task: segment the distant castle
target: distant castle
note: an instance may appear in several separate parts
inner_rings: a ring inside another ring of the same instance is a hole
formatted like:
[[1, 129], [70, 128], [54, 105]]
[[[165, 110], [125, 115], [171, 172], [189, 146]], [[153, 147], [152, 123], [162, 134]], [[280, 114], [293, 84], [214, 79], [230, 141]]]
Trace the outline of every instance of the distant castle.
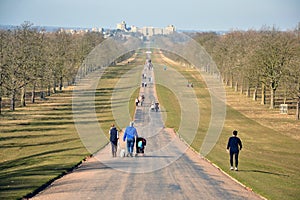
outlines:
[[125, 21], [121, 21], [123, 22], [117, 24], [117, 30], [119, 30], [127, 32], [140, 33], [144, 35], [145, 36], [161, 35], [165, 35], [174, 33], [175, 31], [175, 27], [174, 25], [170, 25], [164, 28], [147, 27], [139, 28], [135, 26], [131, 26], [130, 28], [127, 28]]

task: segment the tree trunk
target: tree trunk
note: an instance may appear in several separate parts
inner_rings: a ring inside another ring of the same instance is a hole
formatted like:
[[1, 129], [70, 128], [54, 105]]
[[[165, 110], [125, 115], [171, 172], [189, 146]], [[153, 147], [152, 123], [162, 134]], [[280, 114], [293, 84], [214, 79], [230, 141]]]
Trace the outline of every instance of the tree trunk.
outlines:
[[59, 90], [60, 91], [62, 91], [63, 83], [63, 77], [60, 77]]
[[0, 116], [2, 113], [2, 97], [0, 95]]
[[228, 86], [229, 84], [229, 76], [227, 72], [224, 74], [224, 80], [225, 86]]
[[240, 87], [240, 94], [242, 95], [244, 91], [243, 82]]
[[36, 84], [34, 83], [33, 85], [31, 98], [31, 102], [34, 103], [35, 103], [35, 92]]
[[56, 81], [54, 79], [53, 86], [53, 93], [56, 93]]
[[11, 98], [10, 110], [13, 111], [15, 110], [15, 103], [16, 99], [15, 98], [16, 94], [16, 90], [15, 89], [12, 91]]
[[262, 98], [261, 96], [261, 104], [264, 105], [265, 105], [266, 101], [265, 92], [265, 87], [264, 83], [262, 83], [261, 94]]
[[50, 96], [51, 94], [51, 87], [50, 82], [47, 87], [47, 96]]
[[258, 86], [255, 86], [253, 93], [252, 100], [255, 101], [257, 100], [257, 92]]
[[46, 92], [42, 90], [40, 94], [40, 99], [43, 100], [45, 99], [45, 94]]
[[228, 86], [229, 82], [228, 75], [227, 72], [224, 76], [224, 80], [225, 86]]
[[230, 74], [230, 87], [233, 88], [233, 76], [234, 75]]
[[271, 83], [270, 86], [270, 107], [268, 108], [273, 109], [274, 109], [275, 105], [275, 94], [276, 88], [274, 87], [274, 83]]
[[40, 85], [41, 85], [40, 99], [43, 100], [45, 99], [46, 89], [44, 92], [44, 86], [42, 78], [41, 81]]
[[271, 93], [270, 96], [270, 107], [268, 108], [273, 109], [274, 109], [275, 101], [275, 89], [271, 88], [270, 93]]
[[246, 93], [246, 97], [248, 97], [249, 99], [250, 95], [250, 90], [251, 90], [249, 86], [247, 86]]
[[235, 84], [235, 92], [238, 92], [238, 81], [236, 81]]
[[300, 106], [300, 97], [299, 97], [297, 102], [296, 111], [296, 120], [299, 120], [300, 118], [299, 108]]
[[26, 106], [26, 98], [25, 100], [26, 96], [26, 90], [25, 86], [21, 88], [21, 106], [24, 107]]

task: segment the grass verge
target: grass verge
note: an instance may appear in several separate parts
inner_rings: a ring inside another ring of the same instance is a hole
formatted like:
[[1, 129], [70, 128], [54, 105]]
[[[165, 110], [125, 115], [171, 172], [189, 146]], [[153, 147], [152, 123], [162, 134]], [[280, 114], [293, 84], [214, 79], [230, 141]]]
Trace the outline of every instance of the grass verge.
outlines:
[[[180, 105], [176, 97], [172, 91], [165, 87], [159, 84], [156, 84], [155, 86], [159, 102], [164, 102], [163, 105], [164, 108], [162, 109], [166, 111], [166, 114], [163, 115], [165, 124], [165, 126], [169, 128], [173, 128], [176, 132], [179, 128], [180, 122], [178, 118], [178, 116], [182, 116], [179, 114], [181, 113], [180, 106]], [[169, 100], [172, 99], [172, 101]]]
[[[298, 169], [300, 164], [300, 159], [299, 140], [277, 131], [276, 127], [267, 127], [248, 117], [241, 112], [227, 105], [227, 112], [226, 119], [223, 130], [217, 143], [214, 148], [206, 157], [218, 166], [224, 171], [242, 183], [251, 188], [258, 193], [269, 199], [280, 200], [284, 199], [289, 200], [295, 200], [299, 198], [300, 194], [299, 186], [300, 184], [300, 174]], [[191, 145], [195, 150], [199, 150], [208, 127], [210, 119], [210, 99], [209, 94], [204, 85], [203, 81], [199, 72], [193, 69], [167, 63], [166, 64], [170, 67], [174, 68], [186, 77], [190, 82], [195, 83], [194, 88], [197, 95], [200, 107], [201, 123], [200, 121], [198, 132], [195, 139]], [[242, 139], [244, 147], [240, 154], [239, 172], [233, 172], [229, 170], [229, 155], [225, 150], [228, 138], [234, 129], [239, 130], [239, 137]], [[180, 116], [170, 121], [172, 127], [180, 122]], [[170, 103], [162, 97], [160, 103], [164, 106]], [[161, 57], [151, 58], [159, 63], [162, 63]], [[169, 91], [163, 89], [157, 91], [162, 95]], [[287, 123], [276, 120], [279, 127], [281, 123]], [[174, 111], [178, 108], [169, 108]]]
[[[0, 144], [1, 148], [0, 152], [1, 156], [0, 161], [0, 199], [20, 199], [25, 196], [30, 197], [32, 193], [39, 190], [43, 186], [66, 173], [88, 156], [90, 155], [81, 142], [74, 125], [72, 113], [72, 91], [65, 91], [60, 93], [54, 94], [45, 101], [41, 101], [34, 104], [29, 104], [23, 108], [18, 108], [15, 112], [5, 111], [0, 116]], [[111, 96], [114, 86], [120, 77], [129, 70], [137, 65], [137, 61], [132, 61], [130, 65], [108, 67], [100, 80], [99, 85], [95, 94], [95, 105], [99, 122], [104, 130], [109, 130], [110, 125], [113, 121], [113, 117], [111, 111]], [[131, 108], [131, 113], [135, 109]], [[103, 145], [107, 144], [104, 141]]]
[[1, 121], [0, 125], [1, 129], [0, 133], [1, 137], [0, 142], [1, 149], [0, 174], [0, 186], [1, 190], [0, 199], [18, 199], [37, 190], [40, 186], [65, 173], [86, 157], [88, 153], [82, 145], [74, 126], [72, 116], [71, 97], [71, 91], [66, 91], [54, 95], [44, 102], [39, 102], [39, 104], [30, 104], [24, 108], [20, 108], [15, 112], [6, 112], [1, 116]]

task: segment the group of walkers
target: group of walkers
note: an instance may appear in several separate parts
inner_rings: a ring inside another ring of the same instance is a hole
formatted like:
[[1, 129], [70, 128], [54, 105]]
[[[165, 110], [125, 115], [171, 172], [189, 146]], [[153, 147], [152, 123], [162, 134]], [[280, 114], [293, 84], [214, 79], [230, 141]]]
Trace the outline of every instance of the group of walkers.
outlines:
[[143, 95], [140, 96], [135, 99], [135, 105], [138, 106], [139, 106], [140, 103], [140, 106], [144, 106], [143, 105], [145, 99], [145, 96]]
[[[134, 126], [134, 122], [132, 121], [126, 128], [123, 137], [123, 141], [125, 142], [126, 140], [127, 152], [127, 157], [133, 157], [133, 153], [135, 142], [136, 141], [137, 141], [136, 150], [137, 153], [142, 153], [143, 156], [144, 154], [144, 148], [146, 144], [146, 140], [143, 138], [139, 138], [136, 128]], [[238, 136], [237, 138], [238, 131], [234, 130], [232, 136], [228, 139], [227, 148], [226, 148], [229, 153], [230, 157], [230, 170], [233, 170], [238, 171], [238, 167], [239, 159], [238, 161], [239, 152], [242, 148], [242, 144], [241, 140]], [[119, 139], [119, 133], [114, 124], [112, 124], [109, 132], [111, 145], [112, 147], [112, 155], [113, 157], [117, 157], [117, 151]], [[233, 165], [233, 163], [234, 158], [235, 159], [235, 163]]]
[[[140, 138], [138, 135], [136, 128], [134, 126], [134, 122], [132, 121], [126, 128], [124, 132], [123, 138], [123, 142], [127, 141], [126, 142], [127, 152], [127, 157], [133, 157], [134, 147], [136, 143], [136, 155], [140, 152], [143, 156], [144, 154], [144, 149], [146, 145], [146, 141], [144, 138]], [[113, 157], [117, 157], [117, 152], [119, 144], [119, 132], [116, 128], [114, 124], [112, 124], [110, 129], [109, 131], [111, 146], [112, 151], [112, 155]], [[138, 106], [143, 106], [143, 103], [145, 99], [145, 95], [141, 95], [135, 99], [135, 105]], [[145, 63], [145, 69], [151, 70], [153, 69], [153, 65], [150, 59], [147, 59]], [[147, 74], [143, 72], [142, 77], [142, 87], [147, 87], [147, 82], [144, 80], [147, 80]], [[150, 75], [148, 78], [150, 83], [152, 83], [152, 78]], [[122, 154], [123, 152], [121, 150], [120, 155], [123, 158]], [[158, 111], [158, 102], [156, 108]]]
[[[134, 149], [135, 142], [137, 141], [137, 145], [136, 153], [142, 153], [143, 156], [144, 154], [144, 148], [146, 144], [146, 140], [143, 138], [139, 138], [136, 128], [134, 126], [134, 122], [132, 121], [126, 128], [123, 137], [123, 142], [127, 141], [126, 142], [127, 152], [127, 157], [133, 157]], [[116, 128], [114, 124], [112, 124], [110, 130], [109, 130], [111, 146], [112, 148], [112, 157], [117, 157], [117, 151], [119, 143], [119, 132]]]
[[[136, 149], [136, 153], [142, 153], [144, 156], [144, 148], [146, 144], [146, 140], [143, 138], [139, 138], [136, 128], [135, 129], [133, 120], [126, 128], [123, 137], [123, 141], [126, 141], [127, 151], [127, 157], [133, 157], [133, 153], [135, 142], [137, 142]], [[239, 152], [242, 148], [242, 144], [241, 139], [237, 137], [238, 131], [235, 130], [231, 133], [233, 134], [228, 140], [226, 149], [229, 153], [230, 170], [238, 171], [238, 166], [239, 162], [238, 158], [239, 156]], [[118, 143], [119, 137], [119, 133], [114, 124], [112, 124], [109, 132], [110, 136], [110, 140], [112, 148], [112, 156], [115, 157], [117, 156]], [[145, 99], [145, 95], [141, 95], [135, 99], [135, 105], [138, 106], [139, 102], [142, 107]], [[151, 70], [153, 67], [151, 60], [147, 59], [145, 63], [145, 69]], [[157, 112], [159, 108], [159, 103], [152, 102], [150, 110], [154, 110]], [[142, 74], [143, 87], [147, 87], [144, 81], [147, 77], [146, 73]], [[188, 87], [193, 87], [193, 83], [188, 83]], [[149, 78], [149, 81], [152, 81], [152, 78]], [[233, 162], [235, 159], [235, 163]]]

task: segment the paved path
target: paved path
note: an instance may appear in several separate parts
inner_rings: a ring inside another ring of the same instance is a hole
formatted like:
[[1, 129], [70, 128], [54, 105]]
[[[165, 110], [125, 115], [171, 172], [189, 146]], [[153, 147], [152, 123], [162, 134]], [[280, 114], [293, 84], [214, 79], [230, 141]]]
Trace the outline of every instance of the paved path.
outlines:
[[[155, 88], [153, 84], [149, 83], [148, 77], [152, 77], [154, 82], [154, 75], [152, 70], [140, 68], [147, 74], [147, 87], [142, 87], [140, 93], [146, 96], [144, 106], [137, 107], [135, 118], [135, 124], [139, 134], [147, 139], [147, 145], [145, 151], [145, 156], [117, 158], [112, 158], [109, 144], [73, 172], [57, 180], [46, 189], [32, 199], [131, 199], [214, 199], [231, 199], [261, 199], [260, 197], [234, 181], [204, 159], [190, 149], [169, 129], [164, 128], [162, 116], [162, 112], [154, 112], [149, 109], [151, 102], [156, 100]], [[121, 147], [124, 147], [125, 143], [121, 143]]]

